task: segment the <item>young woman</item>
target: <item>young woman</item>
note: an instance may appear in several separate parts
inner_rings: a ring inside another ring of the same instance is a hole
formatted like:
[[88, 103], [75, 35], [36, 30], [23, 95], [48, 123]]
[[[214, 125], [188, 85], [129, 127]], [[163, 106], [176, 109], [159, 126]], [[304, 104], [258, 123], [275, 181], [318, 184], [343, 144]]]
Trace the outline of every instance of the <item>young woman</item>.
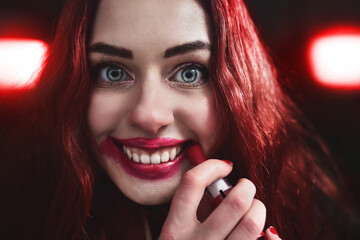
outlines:
[[[327, 151], [320, 140], [310, 133], [311, 129], [278, 83], [276, 73], [258, 38], [242, 0], [184, 1], [128, 0], [68, 1], [60, 19], [55, 39], [45, 66], [36, 88], [29, 92], [13, 93], [2, 107], [1, 126], [1, 193], [1, 219], [2, 239], [161, 239], [257, 239], [264, 229], [266, 239], [280, 239], [272, 226], [286, 239], [330, 239], [339, 236], [348, 237], [342, 211], [343, 203]], [[226, 176], [234, 187], [218, 207], [214, 208], [204, 190], [211, 183]], [[198, 143], [209, 160], [194, 166], [188, 156], [189, 145]]]

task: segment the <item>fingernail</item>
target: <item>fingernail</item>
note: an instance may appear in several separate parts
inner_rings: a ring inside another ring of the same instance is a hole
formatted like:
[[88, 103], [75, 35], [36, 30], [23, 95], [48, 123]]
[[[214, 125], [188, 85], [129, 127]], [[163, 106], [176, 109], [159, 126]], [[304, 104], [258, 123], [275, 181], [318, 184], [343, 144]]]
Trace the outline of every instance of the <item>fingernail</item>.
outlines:
[[275, 228], [271, 226], [272, 227], [269, 227], [270, 232], [273, 234], [278, 235], [278, 234]]
[[230, 165], [234, 165], [232, 164], [234, 163], [228, 160], [223, 160], [224, 162]]
[[265, 236], [265, 233], [263, 232], [257, 237], [260, 238]]

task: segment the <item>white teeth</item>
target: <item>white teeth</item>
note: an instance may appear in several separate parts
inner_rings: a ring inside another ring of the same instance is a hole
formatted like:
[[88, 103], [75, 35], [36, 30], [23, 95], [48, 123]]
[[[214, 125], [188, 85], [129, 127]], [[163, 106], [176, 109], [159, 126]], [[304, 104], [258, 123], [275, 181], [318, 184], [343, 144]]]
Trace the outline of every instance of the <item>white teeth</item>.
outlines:
[[176, 155], [176, 148], [173, 148], [170, 153], [170, 160], [171, 160], [175, 159]]
[[160, 155], [156, 153], [154, 154], [152, 154], [151, 157], [151, 163], [154, 164], [159, 164], [161, 161]]
[[158, 149], [156, 152], [150, 153], [145, 150], [139, 148], [129, 147], [123, 146], [123, 150], [129, 159], [130, 160], [132, 160], [137, 163], [148, 164], [158, 164], [167, 162], [175, 159], [177, 155], [181, 152], [181, 146]]
[[128, 149], [127, 148], [126, 153], [129, 159], [131, 159], [131, 155], [132, 157], [130, 150]]
[[150, 156], [147, 154], [141, 154], [140, 158], [140, 162], [144, 164], [150, 164]]
[[161, 162], [165, 162], [169, 161], [169, 152], [168, 151], [164, 151], [161, 155]]
[[132, 158], [135, 162], [139, 163], [140, 162], [140, 158], [138, 154], [136, 153], [135, 152], [132, 156]]

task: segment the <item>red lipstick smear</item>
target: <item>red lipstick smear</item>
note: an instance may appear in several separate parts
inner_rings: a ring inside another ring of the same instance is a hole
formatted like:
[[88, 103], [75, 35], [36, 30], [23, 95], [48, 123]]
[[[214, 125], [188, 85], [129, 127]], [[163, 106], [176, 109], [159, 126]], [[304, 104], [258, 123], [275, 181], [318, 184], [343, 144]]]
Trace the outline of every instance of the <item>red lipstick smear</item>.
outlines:
[[[140, 143], [133, 139], [129, 140], [119, 140], [109, 137], [100, 144], [100, 148], [103, 154], [113, 159], [116, 163], [120, 164], [125, 171], [130, 175], [134, 176], [138, 178], [153, 180], [158, 180], [165, 179], [171, 177], [177, 173], [185, 156], [186, 151], [182, 151], [175, 159], [164, 163], [156, 164], [147, 164], [137, 163], [129, 159], [124, 152], [120, 150], [117, 143], [125, 143], [130, 144], [128, 146], [141, 146], [142, 150], [144, 147]], [[155, 149], [155, 143], [163, 141], [167, 144], [169, 144], [169, 139], [159, 139], [155, 140], [153, 139], [147, 143], [143, 144], [153, 150]], [[163, 148], [163, 146], [175, 146], [179, 144], [169, 145], [160, 145], [161, 147], [157, 146], [156, 149]], [[177, 142], [181, 143], [185, 141], [176, 140], [171, 143]]]

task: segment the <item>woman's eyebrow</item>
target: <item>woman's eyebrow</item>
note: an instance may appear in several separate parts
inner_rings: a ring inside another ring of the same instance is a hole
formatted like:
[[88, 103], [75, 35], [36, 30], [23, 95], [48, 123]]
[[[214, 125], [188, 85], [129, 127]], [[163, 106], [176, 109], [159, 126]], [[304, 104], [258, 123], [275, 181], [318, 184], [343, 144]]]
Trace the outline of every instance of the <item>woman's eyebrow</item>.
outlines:
[[[133, 59], [133, 53], [132, 51], [125, 48], [113, 45], [100, 42], [101, 43], [95, 43], [91, 45], [87, 48], [89, 53], [93, 52], [102, 53], [108, 55], [121, 57], [131, 59]], [[174, 57], [172, 56], [184, 54], [192, 51], [201, 50], [207, 50], [211, 51], [211, 45], [202, 41], [198, 40], [199, 41], [190, 42], [169, 48], [165, 51], [164, 58]]]
[[207, 50], [211, 51], [211, 45], [202, 41], [198, 40], [199, 41], [190, 42], [186, 43], [173, 47], [170, 48], [165, 51], [164, 58], [168, 58], [173, 56], [187, 53], [192, 51], [199, 50]]
[[133, 59], [133, 55], [132, 51], [125, 48], [108, 44], [104, 43], [97, 43], [93, 44], [88, 47], [88, 51], [89, 53], [93, 52], [102, 53], [108, 55], [121, 57], [131, 59]]

